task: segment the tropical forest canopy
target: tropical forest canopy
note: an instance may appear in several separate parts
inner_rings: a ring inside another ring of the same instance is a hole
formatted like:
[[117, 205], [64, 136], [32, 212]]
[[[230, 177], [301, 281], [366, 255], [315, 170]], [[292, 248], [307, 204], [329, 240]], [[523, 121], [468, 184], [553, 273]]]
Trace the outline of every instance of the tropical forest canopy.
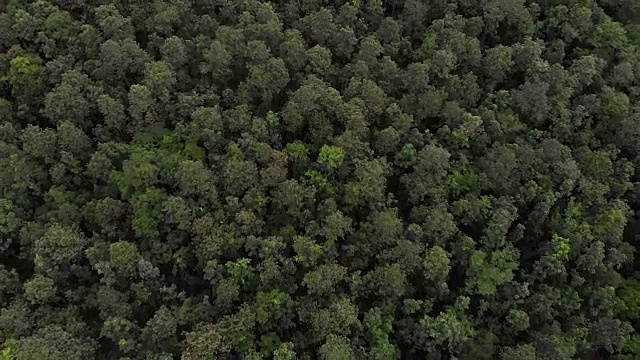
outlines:
[[640, 238], [640, 2], [636, 0], [100, 0], [7, 0], [0, 5], [0, 338], [2, 360], [168, 359], [319, 359], [330, 360], [457, 359], [500, 360], [640, 359], [640, 261], [636, 252]]

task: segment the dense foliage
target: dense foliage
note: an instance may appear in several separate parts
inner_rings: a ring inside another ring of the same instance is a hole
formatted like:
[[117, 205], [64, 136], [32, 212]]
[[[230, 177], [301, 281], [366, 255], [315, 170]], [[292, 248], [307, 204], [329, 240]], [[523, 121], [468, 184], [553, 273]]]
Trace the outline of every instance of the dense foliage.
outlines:
[[640, 261], [633, 255], [640, 241], [640, 4], [637, 0], [162, 0], [10, 0], [0, 8], [0, 328], [1, 359], [35, 360], [116, 359], [504, 359], [640, 359]]

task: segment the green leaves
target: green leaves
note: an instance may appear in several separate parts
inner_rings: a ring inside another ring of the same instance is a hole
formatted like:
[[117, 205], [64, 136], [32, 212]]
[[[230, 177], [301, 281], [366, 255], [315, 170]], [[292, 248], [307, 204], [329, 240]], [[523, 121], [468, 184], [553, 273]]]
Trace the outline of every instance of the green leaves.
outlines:
[[45, 73], [46, 69], [43, 65], [43, 61], [38, 55], [26, 53], [27, 54], [16, 56], [9, 63], [9, 70], [7, 74], [0, 77], [0, 82], [7, 82], [11, 87], [11, 94], [23, 107], [38, 106], [41, 102], [40, 96], [45, 92]]
[[514, 270], [518, 269], [517, 255], [514, 249], [504, 249], [488, 253], [478, 250], [471, 255], [469, 269], [466, 271], [469, 277], [468, 282], [468, 287], [475, 290], [480, 294], [486, 296], [495, 294], [499, 286], [512, 280], [514, 276]]
[[149, 188], [145, 191], [133, 196], [130, 202], [134, 216], [132, 222], [132, 228], [135, 232], [136, 236], [155, 239], [159, 234], [158, 226], [162, 218], [162, 204], [167, 196], [161, 189], [155, 188]]
[[251, 260], [247, 258], [243, 258], [233, 262], [228, 262], [225, 266], [228, 273], [231, 279], [236, 283], [241, 285], [253, 279], [255, 275], [254, 272], [254, 268], [250, 265]]
[[287, 303], [291, 300], [290, 296], [278, 289], [274, 289], [269, 292], [259, 292], [257, 295], [255, 312], [256, 310], [256, 321], [262, 326], [271, 326], [273, 322], [277, 322], [284, 314], [284, 309], [291, 304]]
[[618, 310], [625, 319], [637, 319], [640, 315], [640, 281], [633, 279], [626, 279], [622, 285], [618, 292], [618, 298], [620, 299]]
[[16, 230], [18, 229], [21, 222], [19, 218], [15, 212], [17, 210], [14, 205], [10, 200], [6, 199], [0, 199], [0, 233], [4, 235], [4, 236], [8, 236]]
[[365, 314], [364, 324], [369, 332], [369, 340], [371, 348], [369, 356], [373, 359], [380, 360], [394, 358], [399, 355], [398, 350], [390, 341], [389, 337], [393, 332], [392, 317], [382, 317], [380, 309], [374, 308]]
[[424, 37], [421, 45], [419, 49], [420, 55], [421, 57], [425, 58], [429, 56], [430, 52], [434, 51], [437, 44], [436, 39], [436, 35], [434, 34], [429, 33]]
[[2, 344], [3, 349], [0, 353], [0, 360], [16, 360], [16, 350], [18, 342], [14, 339], [8, 339]]
[[320, 150], [318, 162], [326, 167], [330, 171], [337, 169], [341, 165], [344, 160], [345, 155], [342, 149], [334, 146], [324, 145]]
[[521, 310], [515, 309], [510, 309], [507, 318], [507, 320], [514, 330], [519, 331], [523, 331], [528, 329], [530, 325], [529, 315], [525, 312]]
[[613, 93], [609, 93], [604, 97], [603, 110], [603, 114], [610, 116], [623, 116], [627, 114], [629, 110], [630, 102], [628, 97], [625, 93], [615, 92]]
[[425, 255], [424, 262], [425, 274], [428, 279], [435, 281], [445, 281], [448, 277], [451, 266], [450, 265], [450, 254], [440, 246], [437, 245], [429, 249]]
[[304, 143], [297, 142], [293, 143], [290, 143], [286, 145], [285, 151], [293, 161], [298, 162], [303, 162], [308, 161], [309, 150]]
[[54, 224], [47, 229], [44, 235], [35, 241], [34, 247], [36, 257], [42, 259], [45, 271], [49, 270], [57, 266], [67, 266], [81, 257], [83, 248], [87, 245], [86, 240], [77, 229], [66, 227], [56, 224]]
[[70, 334], [58, 325], [52, 325], [41, 328], [32, 335], [19, 340], [15, 353], [15, 359], [25, 359], [32, 360], [46, 358], [51, 358], [75, 360], [79, 360], [90, 357], [94, 354], [94, 344], [90, 342], [84, 341]]
[[569, 259], [569, 255], [571, 250], [570, 243], [569, 239], [563, 238], [555, 234], [554, 233], [552, 240], [553, 252], [551, 256], [562, 261], [565, 261]]
[[309, 170], [304, 174], [308, 179], [309, 183], [314, 187], [319, 190], [324, 190], [329, 191], [331, 188], [328, 180], [323, 174], [316, 170]]
[[45, 99], [44, 113], [53, 124], [60, 124], [65, 120], [69, 120], [75, 125], [81, 128], [86, 128], [89, 126], [88, 117], [92, 110], [93, 104], [93, 95], [97, 95], [98, 90], [93, 86], [88, 76], [77, 70], [72, 70], [62, 75], [62, 81], [52, 91], [48, 93]]
[[455, 353], [457, 348], [477, 333], [476, 332], [469, 318], [464, 314], [464, 310], [468, 307], [469, 298], [459, 298], [457, 303], [460, 307], [453, 307], [439, 313], [437, 317], [426, 316], [420, 321], [420, 326], [433, 341], [437, 344], [444, 344]]
[[639, 188], [636, 165], [640, 141], [640, 63], [637, 0], [470, 1], [352, 0], [331, 4], [324, 1], [204, 1], [168, 0], [113, 2], [12, 0], [0, 13], [0, 343], [5, 342], [0, 359], [273, 359], [561, 359], [607, 357], [629, 360], [640, 358], [640, 340], [632, 332], [638, 324], [640, 287], [634, 279]]
[[137, 272], [138, 266], [138, 262], [140, 259], [140, 255], [137, 247], [135, 244], [124, 241], [118, 241], [120, 242], [113, 243], [109, 246], [110, 262], [111, 266], [119, 273], [125, 276], [134, 276]]
[[320, 347], [319, 351], [319, 355], [320, 359], [325, 360], [355, 360], [356, 358], [351, 347], [350, 343], [348, 339], [344, 337], [331, 334], [333, 335], [328, 336], [325, 343]]
[[55, 295], [56, 291], [56, 287], [53, 280], [40, 274], [35, 275], [35, 276], [25, 283], [24, 288], [25, 297], [33, 304], [44, 304], [52, 300]]

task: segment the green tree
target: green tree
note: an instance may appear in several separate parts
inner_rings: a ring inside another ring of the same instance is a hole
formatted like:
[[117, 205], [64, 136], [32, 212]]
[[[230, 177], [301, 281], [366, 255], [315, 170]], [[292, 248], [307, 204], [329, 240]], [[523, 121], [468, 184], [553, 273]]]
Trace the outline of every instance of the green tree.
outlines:
[[36, 107], [41, 103], [40, 97], [45, 93], [45, 73], [46, 69], [43, 65], [42, 59], [36, 54], [27, 54], [16, 56], [9, 63], [10, 67], [8, 73], [0, 78], [0, 81], [8, 83], [11, 87], [11, 95], [18, 100], [22, 106], [27, 107], [31, 104]]
[[82, 339], [76, 338], [58, 326], [47, 326], [42, 328], [31, 336], [20, 339], [15, 350], [15, 358], [20, 359], [62, 358], [75, 359], [81, 359], [93, 356], [95, 349], [95, 345]]

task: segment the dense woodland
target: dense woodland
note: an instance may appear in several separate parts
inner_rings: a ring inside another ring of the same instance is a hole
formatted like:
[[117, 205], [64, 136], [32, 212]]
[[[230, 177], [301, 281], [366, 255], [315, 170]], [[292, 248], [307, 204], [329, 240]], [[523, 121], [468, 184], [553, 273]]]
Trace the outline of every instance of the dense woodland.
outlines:
[[168, 359], [491, 360], [640, 359], [640, 261], [635, 253], [640, 241], [640, 1], [634, 0], [122, 0], [7, 0], [0, 5], [0, 338], [0, 360]]

